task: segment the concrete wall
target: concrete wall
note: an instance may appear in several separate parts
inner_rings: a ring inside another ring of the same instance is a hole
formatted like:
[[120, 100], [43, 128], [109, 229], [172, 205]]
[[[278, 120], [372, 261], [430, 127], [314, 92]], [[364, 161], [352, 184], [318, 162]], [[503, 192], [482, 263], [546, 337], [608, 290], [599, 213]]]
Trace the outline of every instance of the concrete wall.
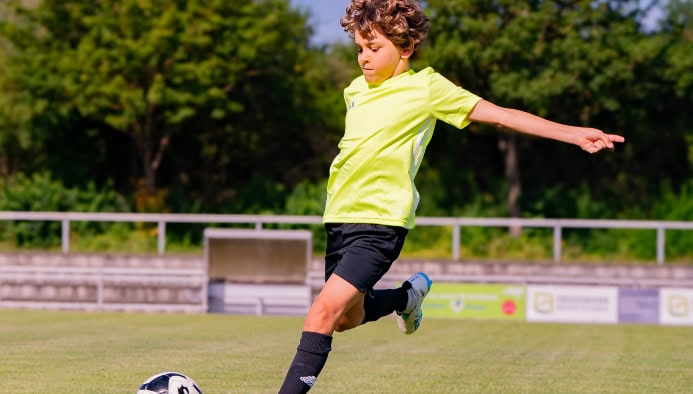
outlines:
[[[45, 253], [1, 253], [0, 258], [0, 307], [11, 308], [172, 311], [202, 313], [207, 312], [210, 294], [208, 286], [207, 269], [203, 256], [79, 254]], [[399, 260], [382, 280], [378, 287], [395, 287], [414, 272], [425, 271], [435, 282], [610, 285], [634, 288], [657, 288], [664, 287], [693, 288], [693, 265], [652, 265], [634, 264], [616, 265], [510, 262], [464, 262], [421, 260]], [[323, 284], [323, 264], [321, 256], [315, 256], [305, 282], [314, 296]]]
[[456, 262], [452, 261], [405, 260], [394, 263], [387, 277], [397, 280], [405, 279], [413, 273], [420, 271], [426, 272], [434, 280], [445, 282], [462, 282], [545, 284], [614, 285], [637, 288], [654, 288], [670, 286], [687, 287], [693, 288], [693, 264], [685, 265], [629, 264], [579, 264], [557, 263], [511, 262], [478, 261]]
[[0, 253], [0, 307], [12, 308], [57, 309], [169, 311], [182, 312], [207, 312], [207, 279], [205, 266], [202, 257], [159, 256], [41, 253]]

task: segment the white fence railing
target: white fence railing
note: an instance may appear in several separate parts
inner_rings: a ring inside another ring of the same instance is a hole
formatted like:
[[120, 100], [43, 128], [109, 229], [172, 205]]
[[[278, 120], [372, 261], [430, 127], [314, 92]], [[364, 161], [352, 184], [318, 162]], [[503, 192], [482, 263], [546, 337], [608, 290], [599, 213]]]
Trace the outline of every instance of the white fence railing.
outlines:
[[[60, 221], [62, 225], [61, 241], [63, 253], [69, 253], [70, 223], [78, 221], [97, 222], [125, 222], [158, 223], [158, 254], [164, 254], [166, 246], [166, 223], [252, 224], [258, 231], [266, 224], [291, 224], [312, 225], [321, 224], [321, 216], [207, 214], [164, 214], [116, 213], [54, 212], [18, 212], [0, 211], [0, 221], [16, 220], [21, 221]], [[611, 229], [656, 230], [656, 259], [658, 264], [664, 264], [665, 258], [666, 230], [693, 230], [693, 221], [606, 220], [574, 219], [535, 219], [513, 218], [476, 218], [454, 217], [418, 217], [416, 221], [417, 226], [452, 226], [452, 259], [459, 260], [461, 242], [460, 235], [462, 227], [506, 227], [553, 228], [553, 261], [561, 262], [562, 229]]]

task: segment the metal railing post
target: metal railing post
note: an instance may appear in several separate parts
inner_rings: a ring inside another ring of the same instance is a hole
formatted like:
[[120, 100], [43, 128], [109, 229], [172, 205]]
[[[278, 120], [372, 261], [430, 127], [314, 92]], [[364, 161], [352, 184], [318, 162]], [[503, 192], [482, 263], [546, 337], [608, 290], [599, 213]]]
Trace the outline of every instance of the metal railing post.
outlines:
[[555, 225], [553, 229], [553, 262], [561, 262], [562, 244], [562, 229], [560, 225]]
[[656, 240], [657, 246], [656, 245], [657, 250], [656, 252], [657, 258], [657, 262], [660, 266], [664, 263], [665, 257], [665, 229], [660, 225], [657, 229], [657, 242]]
[[69, 253], [70, 228], [70, 223], [68, 219], [64, 219], [62, 220], [61, 231], [61, 240], [62, 252], [65, 253]]
[[162, 221], [158, 221], [158, 254], [162, 256], [165, 252], [166, 232], [166, 222]]
[[460, 236], [461, 231], [459, 225], [455, 224], [454, 226], [453, 224], [452, 243], [452, 257], [454, 261], [458, 261], [459, 260], [460, 252], [460, 241], [461, 243]]

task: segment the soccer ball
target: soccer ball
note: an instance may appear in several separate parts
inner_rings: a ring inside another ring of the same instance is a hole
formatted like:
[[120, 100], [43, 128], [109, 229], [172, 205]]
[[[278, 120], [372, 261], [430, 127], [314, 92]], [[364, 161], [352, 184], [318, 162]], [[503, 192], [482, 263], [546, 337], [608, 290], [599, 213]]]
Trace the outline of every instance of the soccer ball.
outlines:
[[202, 392], [198, 385], [190, 378], [182, 373], [174, 372], [163, 372], [150, 377], [142, 384], [136, 394], [202, 394]]

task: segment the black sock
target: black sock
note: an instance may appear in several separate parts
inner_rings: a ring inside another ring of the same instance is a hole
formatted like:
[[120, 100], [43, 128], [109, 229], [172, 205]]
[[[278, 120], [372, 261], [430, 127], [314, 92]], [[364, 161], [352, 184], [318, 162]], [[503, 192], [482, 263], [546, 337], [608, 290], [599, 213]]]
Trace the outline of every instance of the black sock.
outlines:
[[[397, 289], [375, 290], [371, 290], [365, 295], [364, 302], [365, 316], [362, 324], [366, 323], [370, 321], [375, 321], [382, 317], [390, 314], [395, 311], [402, 311], [407, 307], [408, 295], [404, 285]], [[405, 281], [405, 285], [409, 283]]]
[[329, 353], [331, 349], [332, 337], [319, 333], [304, 331], [301, 337], [296, 354], [290, 366], [282, 386], [279, 391], [279, 394], [307, 393], [314, 384], [320, 372], [325, 364]]

